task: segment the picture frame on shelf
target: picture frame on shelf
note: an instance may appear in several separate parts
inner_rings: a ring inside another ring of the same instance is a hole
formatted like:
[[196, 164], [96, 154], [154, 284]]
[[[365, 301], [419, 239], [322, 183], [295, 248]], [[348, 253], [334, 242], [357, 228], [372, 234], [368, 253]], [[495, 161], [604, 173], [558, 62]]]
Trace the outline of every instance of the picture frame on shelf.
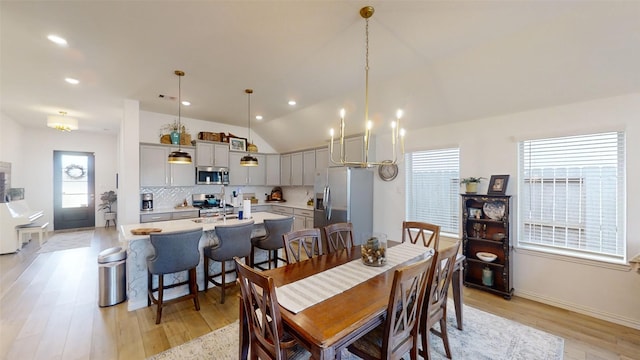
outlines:
[[247, 144], [247, 140], [244, 138], [240, 138], [230, 137], [229, 140], [229, 144], [230, 150], [235, 151], [246, 151]]
[[487, 192], [488, 195], [505, 195], [507, 184], [509, 179], [509, 175], [492, 175], [489, 184]]
[[484, 211], [480, 208], [473, 208], [471, 207], [468, 209], [469, 213], [469, 217], [475, 219], [480, 219], [482, 216], [482, 212]]

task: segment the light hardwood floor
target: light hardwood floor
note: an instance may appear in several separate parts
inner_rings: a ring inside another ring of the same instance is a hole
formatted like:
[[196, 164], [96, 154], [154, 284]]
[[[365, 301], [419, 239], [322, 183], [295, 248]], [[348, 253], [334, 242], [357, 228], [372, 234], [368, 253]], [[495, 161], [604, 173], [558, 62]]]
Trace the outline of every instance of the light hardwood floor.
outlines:
[[[98, 288], [97, 254], [101, 250], [118, 245], [115, 228], [97, 228], [91, 247], [41, 254], [37, 254], [37, 241], [30, 241], [18, 254], [0, 255], [0, 354], [3, 359], [142, 359], [193, 339], [236, 320], [238, 308], [237, 288], [229, 290], [226, 303], [220, 306], [218, 289], [211, 289], [206, 293], [200, 292], [201, 311], [195, 312], [192, 301], [185, 301], [168, 307], [163, 311], [162, 324], [155, 325], [154, 307], [128, 312], [125, 303], [101, 309], [97, 304]], [[565, 359], [640, 359], [640, 331], [516, 297], [509, 301], [486, 292], [465, 288], [465, 303], [475, 307], [563, 337], [565, 341]]]

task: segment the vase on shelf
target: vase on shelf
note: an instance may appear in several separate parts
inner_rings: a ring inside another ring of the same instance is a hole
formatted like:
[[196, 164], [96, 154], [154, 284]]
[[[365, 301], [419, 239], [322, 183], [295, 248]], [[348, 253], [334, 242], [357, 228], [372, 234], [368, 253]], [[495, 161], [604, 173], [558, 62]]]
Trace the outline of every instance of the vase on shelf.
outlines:
[[469, 182], [465, 184], [467, 194], [473, 194], [477, 193], [478, 182]]
[[176, 131], [172, 131], [170, 134], [171, 138], [171, 143], [174, 144], [179, 144], [180, 140], [180, 133]]

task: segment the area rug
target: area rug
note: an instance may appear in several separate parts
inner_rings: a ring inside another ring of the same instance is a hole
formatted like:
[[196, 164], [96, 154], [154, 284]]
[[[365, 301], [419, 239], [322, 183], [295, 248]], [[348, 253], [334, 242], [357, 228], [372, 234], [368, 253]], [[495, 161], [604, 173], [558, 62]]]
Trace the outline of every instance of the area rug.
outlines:
[[55, 234], [48, 239], [38, 251], [37, 253], [44, 253], [78, 248], [89, 247], [93, 238], [94, 232], [93, 230], [89, 231], [68, 232]]
[[[564, 345], [564, 340], [559, 337], [465, 305], [464, 310], [464, 330], [460, 331], [456, 328], [455, 314], [448, 314], [447, 319], [450, 345], [453, 359], [492, 360], [556, 360], [563, 359]], [[185, 344], [175, 347], [151, 357], [150, 360], [189, 359], [238, 359], [238, 321], [225, 327], [204, 335]], [[446, 359], [445, 353], [441, 339], [432, 334], [432, 359], [442, 360]], [[361, 359], [344, 350], [342, 354], [342, 359], [349, 360]]]

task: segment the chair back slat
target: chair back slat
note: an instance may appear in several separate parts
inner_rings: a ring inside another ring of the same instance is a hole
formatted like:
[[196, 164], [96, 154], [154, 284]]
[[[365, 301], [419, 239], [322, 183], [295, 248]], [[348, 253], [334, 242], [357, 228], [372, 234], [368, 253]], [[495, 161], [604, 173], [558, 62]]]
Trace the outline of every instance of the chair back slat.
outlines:
[[421, 240], [424, 246], [438, 250], [440, 234], [440, 226], [423, 222], [419, 222], [403, 221], [402, 243], [408, 240], [414, 244]]
[[294, 263], [309, 258], [323, 254], [320, 229], [316, 228], [312, 229], [306, 229], [294, 231], [283, 235], [283, 241], [286, 255], [286, 259], [288, 264]]
[[354, 246], [353, 233], [353, 227], [351, 223], [335, 223], [325, 226], [323, 229], [327, 240], [328, 252], [329, 253], [344, 249], [349, 249]]

